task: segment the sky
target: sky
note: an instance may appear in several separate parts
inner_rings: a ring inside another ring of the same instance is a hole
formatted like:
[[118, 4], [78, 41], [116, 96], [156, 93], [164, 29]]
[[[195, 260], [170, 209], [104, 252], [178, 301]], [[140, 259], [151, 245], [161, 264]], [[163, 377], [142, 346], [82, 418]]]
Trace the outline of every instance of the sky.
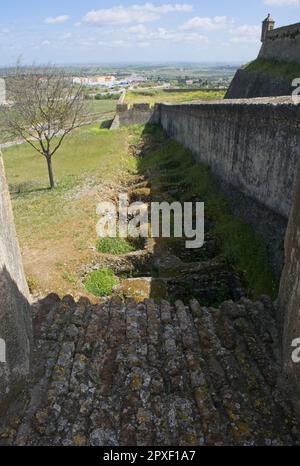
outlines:
[[300, 22], [300, 0], [182, 0], [112, 0], [14, 0], [2, 1], [0, 13], [0, 66], [14, 65], [19, 58], [23, 64], [84, 64], [154, 62], [214, 62], [245, 63], [257, 57], [260, 45], [261, 22], [270, 12], [276, 21], [276, 27]]

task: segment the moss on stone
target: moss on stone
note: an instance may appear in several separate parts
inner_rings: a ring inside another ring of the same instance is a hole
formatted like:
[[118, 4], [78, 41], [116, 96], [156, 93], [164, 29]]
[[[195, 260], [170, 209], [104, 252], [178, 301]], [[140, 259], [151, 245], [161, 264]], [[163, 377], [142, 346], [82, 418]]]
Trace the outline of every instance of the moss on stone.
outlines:
[[282, 76], [287, 78], [292, 79], [296, 78], [300, 76], [300, 63], [295, 62], [291, 61], [284, 61], [272, 59], [267, 59], [259, 58], [244, 66], [243, 69], [247, 71], [259, 71], [267, 74], [273, 76]]

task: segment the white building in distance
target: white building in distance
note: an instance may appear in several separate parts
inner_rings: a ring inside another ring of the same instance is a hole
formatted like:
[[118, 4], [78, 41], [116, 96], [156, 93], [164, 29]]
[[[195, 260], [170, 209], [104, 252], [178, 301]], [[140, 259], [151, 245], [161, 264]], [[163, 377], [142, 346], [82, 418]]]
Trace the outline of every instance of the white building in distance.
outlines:
[[5, 80], [4, 78], [0, 78], [0, 105], [2, 105], [6, 104], [6, 87]]

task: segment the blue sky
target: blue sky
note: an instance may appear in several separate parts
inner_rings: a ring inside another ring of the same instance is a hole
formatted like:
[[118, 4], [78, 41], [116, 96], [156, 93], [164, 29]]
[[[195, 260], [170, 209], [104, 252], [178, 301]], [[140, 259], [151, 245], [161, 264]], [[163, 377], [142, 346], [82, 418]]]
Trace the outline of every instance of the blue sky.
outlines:
[[53, 0], [49, 1], [33, 0], [10, 0], [1, 4], [0, 27], [0, 66], [14, 64], [20, 56], [23, 63], [78, 63], [153, 62], [180, 61], [203, 62], [211, 61], [246, 62], [256, 57], [260, 46], [260, 38], [261, 22], [270, 11], [279, 26], [300, 22], [300, 0], [253, 0], [249, 1], [233, 0], [160, 0], [131, 0], [108, 1], [104, 0]]

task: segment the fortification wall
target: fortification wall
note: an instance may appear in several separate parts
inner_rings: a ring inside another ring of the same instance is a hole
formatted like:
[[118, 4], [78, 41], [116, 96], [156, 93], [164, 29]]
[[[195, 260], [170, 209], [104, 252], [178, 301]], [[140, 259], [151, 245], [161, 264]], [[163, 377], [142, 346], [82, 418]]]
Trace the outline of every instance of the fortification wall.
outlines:
[[9, 194], [6, 182], [2, 158], [0, 153], [0, 263], [0, 338], [1, 342], [0, 375], [0, 416], [12, 396], [21, 388], [29, 372], [31, 335], [32, 335], [29, 301], [29, 293], [22, 265], [21, 257], [17, 240]]
[[272, 76], [266, 73], [259, 71], [250, 71], [241, 69], [236, 72], [224, 99], [231, 99], [252, 98], [268, 96], [272, 97], [275, 96], [285, 96], [292, 95], [292, 91], [295, 89], [292, 85], [292, 79], [285, 76]]
[[[300, 163], [299, 165], [295, 194], [287, 231], [285, 242], [285, 266], [282, 274], [279, 298], [279, 306], [281, 315], [281, 319], [284, 325], [283, 340], [283, 364], [285, 373], [287, 374], [290, 387], [295, 390], [300, 407], [299, 391], [300, 377], [300, 363], [296, 363], [292, 358], [292, 353], [295, 349], [292, 345], [293, 341], [300, 338], [300, 214]], [[297, 345], [299, 348], [299, 340]]]
[[270, 59], [282, 60], [287, 61], [292, 61], [300, 63], [300, 23], [295, 24], [275, 29], [267, 33], [267, 38], [262, 45], [259, 55], [259, 58]]
[[192, 150], [198, 160], [209, 165], [213, 173], [221, 180], [235, 187], [236, 189], [287, 219], [290, 211], [297, 164], [299, 158], [300, 138], [299, 124], [300, 120], [300, 106], [281, 98], [270, 99], [230, 100], [217, 102], [185, 105], [168, 105], [160, 104], [159, 109], [159, 119], [162, 126], [169, 136], [174, 138], [184, 145]]

